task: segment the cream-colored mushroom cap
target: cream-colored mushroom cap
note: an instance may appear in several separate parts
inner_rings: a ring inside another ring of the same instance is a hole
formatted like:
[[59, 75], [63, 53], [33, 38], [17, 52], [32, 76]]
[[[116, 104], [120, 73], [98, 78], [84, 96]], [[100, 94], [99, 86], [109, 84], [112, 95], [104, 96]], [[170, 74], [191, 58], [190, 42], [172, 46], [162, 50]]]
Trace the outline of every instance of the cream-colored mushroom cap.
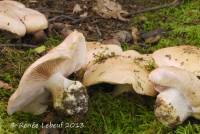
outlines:
[[178, 46], [165, 48], [158, 50], [153, 53], [153, 57], [157, 66], [159, 67], [166, 66], [174, 66], [180, 68], [185, 69], [196, 74], [196, 75], [200, 75], [200, 48], [193, 46], [188, 45], [184, 45], [182, 46]]
[[67, 76], [78, 70], [86, 64], [86, 47], [85, 40], [84, 36], [80, 33], [75, 31], [69, 35], [61, 44], [53, 49], [48, 53], [39, 59], [28, 68], [25, 72], [19, 84], [18, 88], [15, 92], [10, 98], [8, 104], [7, 110], [9, 115], [17, 111], [21, 111], [30, 112], [35, 114], [39, 114], [44, 112], [48, 106], [47, 104], [48, 100], [49, 92], [44, 88], [51, 89], [57, 89], [52, 91], [55, 95], [59, 93], [65, 84], [72, 83], [63, 76]]
[[[31, 33], [46, 29], [48, 26], [48, 22], [45, 16], [41, 13], [35, 10], [28, 8], [27, 8], [22, 4], [18, 2], [14, 1], [0, 1], [0, 12], [3, 14], [13, 18], [13, 22], [15, 19], [19, 21], [24, 25], [26, 29], [26, 33]], [[16, 26], [11, 28], [15, 30], [19, 30], [18, 25], [14, 25]], [[9, 31], [10, 29], [7, 30], [7, 29], [3, 27], [2, 29]], [[24, 36], [21, 34], [19, 34], [19, 36]], [[2, 22], [0, 22], [0, 25], [2, 25]]]
[[19, 2], [11, 0], [2, 0], [4, 1], [0, 1], [0, 4], [5, 5], [9, 5], [21, 8], [25, 8], [25, 5]]
[[24, 24], [18, 19], [13, 18], [13, 17], [5, 12], [1, 11], [0, 12], [0, 29], [3, 30], [8, 31], [17, 36], [21, 37], [25, 35], [26, 33], [26, 28]]
[[126, 84], [132, 85], [132, 87], [135, 91], [135, 92], [139, 94], [153, 96], [155, 95], [155, 91], [151, 83], [148, 79], [148, 71], [142, 67], [136, 64], [132, 58], [128, 58], [124, 56], [114, 56], [116, 57], [109, 58], [104, 61], [100, 61], [95, 63], [88, 68], [87, 69], [84, 75], [83, 82], [84, 85], [89, 86], [96, 84], [103, 83], [118, 84], [128, 85]]
[[26, 27], [26, 31], [27, 33], [31, 33], [46, 29], [48, 26], [48, 22], [45, 16], [41, 13], [35, 10], [28, 8], [12, 8], [12, 9], [15, 13], [21, 20], [25, 25]]
[[87, 61], [88, 63], [94, 61], [97, 56], [101, 56], [104, 57], [102, 56], [106, 57], [104, 58], [116, 55], [121, 55], [122, 53], [123, 52], [121, 47], [117, 45], [113, 44], [103, 44], [99, 42], [87, 42], [86, 47], [87, 45]]

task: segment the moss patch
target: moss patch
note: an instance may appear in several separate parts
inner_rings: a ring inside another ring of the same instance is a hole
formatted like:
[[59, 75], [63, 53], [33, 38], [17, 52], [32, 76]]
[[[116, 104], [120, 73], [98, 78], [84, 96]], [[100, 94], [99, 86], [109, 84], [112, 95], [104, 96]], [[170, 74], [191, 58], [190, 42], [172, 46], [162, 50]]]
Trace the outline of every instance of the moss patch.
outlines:
[[[83, 123], [85, 127], [76, 129], [65, 128], [65, 133], [80, 133], [89, 134], [93, 133], [102, 134], [106, 133], [119, 134], [125, 133], [144, 134], [164, 134], [166, 133], [171, 134], [196, 134], [200, 133], [200, 128], [199, 121], [192, 119], [187, 120], [184, 124], [180, 125], [173, 129], [165, 127], [155, 118], [153, 108], [155, 98], [146, 97], [137, 95], [127, 95], [127, 94], [114, 98], [109, 93], [101, 91], [96, 91], [90, 98], [89, 111], [83, 120], [79, 121]], [[141, 23], [138, 18], [144, 15], [147, 19], [143, 25], [145, 31], [149, 31], [158, 28], [163, 28], [166, 32], [161, 40], [157, 45], [146, 48], [134, 45], [131, 46], [127, 44], [122, 45], [124, 50], [133, 49], [137, 50], [143, 53], [150, 53], [160, 48], [177, 45], [186, 44], [200, 46], [200, 1], [191, 0], [187, 0], [184, 4], [177, 8], [170, 8], [157, 11], [151, 13], [147, 13], [135, 16], [132, 20], [134, 26], [140, 27]], [[40, 128], [33, 129], [31, 128], [23, 128], [11, 127], [12, 123], [18, 124], [22, 122], [25, 123], [37, 123], [41, 124], [46, 112], [44, 115], [34, 116], [30, 114], [18, 113], [11, 116], [7, 116], [6, 110], [7, 102], [9, 97], [17, 87], [17, 86], [22, 75], [25, 70], [32, 62], [43, 54], [36, 54], [32, 49], [20, 50], [9, 48], [3, 48], [0, 52], [0, 79], [5, 81], [12, 85], [15, 89], [8, 91], [0, 88], [0, 134], [13, 134], [11, 133], [20, 134], [25, 133], [29, 134], [34, 133], [39, 133]], [[61, 37], [49, 37], [47, 41], [43, 45], [47, 46], [49, 49], [61, 42]], [[72, 118], [62, 117], [62, 119], [65, 123], [76, 122], [76, 119]], [[7, 43], [6, 39], [0, 37], [0, 42]], [[54, 122], [60, 123], [59, 120]], [[150, 63], [150, 68], [153, 67]], [[96, 88], [92, 90], [97, 90]]]

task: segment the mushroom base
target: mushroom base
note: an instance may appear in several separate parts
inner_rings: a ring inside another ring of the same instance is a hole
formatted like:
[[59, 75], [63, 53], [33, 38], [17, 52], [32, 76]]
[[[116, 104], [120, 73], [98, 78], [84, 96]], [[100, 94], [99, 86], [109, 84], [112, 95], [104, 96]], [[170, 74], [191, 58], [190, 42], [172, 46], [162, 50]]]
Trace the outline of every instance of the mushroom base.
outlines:
[[64, 93], [62, 101], [62, 109], [63, 107], [62, 111], [67, 114], [70, 115], [81, 114], [85, 114], [88, 110], [88, 96], [86, 88], [78, 81], [74, 81], [69, 87], [65, 87], [64, 89]]
[[182, 94], [177, 91], [177, 89], [169, 88], [162, 92], [157, 96], [155, 108], [155, 114], [159, 121], [161, 121], [164, 125], [168, 126], [173, 127], [177, 125], [182, 123], [186, 118], [190, 116], [192, 112], [191, 108], [187, 102]]
[[87, 112], [88, 108], [88, 96], [86, 88], [78, 81], [73, 81], [68, 79], [61, 75], [62, 74], [57, 73], [50, 78], [47, 83], [48, 86], [47, 87], [51, 93], [53, 98], [53, 105], [56, 111], [58, 111], [65, 114], [66, 115], [83, 114]]

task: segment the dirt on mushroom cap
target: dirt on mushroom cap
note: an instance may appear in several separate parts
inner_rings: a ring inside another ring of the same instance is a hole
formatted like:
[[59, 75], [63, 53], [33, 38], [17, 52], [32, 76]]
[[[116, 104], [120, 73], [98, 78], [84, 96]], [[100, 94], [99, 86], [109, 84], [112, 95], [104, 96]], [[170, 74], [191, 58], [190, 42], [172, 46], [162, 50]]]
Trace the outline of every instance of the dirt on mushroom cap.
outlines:
[[185, 69], [196, 74], [196, 75], [200, 75], [200, 67], [199, 69], [200, 63], [200, 48], [194, 46], [186, 45], [181, 45], [183, 46], [178, 46], [165, 48], [158, 50], [153, 53], [153, 57], [155, 62], [158, 67], [167, 66], [174, 66], [180, 68]]
[[100, 63], [96, 63], [90, 66], [86, 71], [84, 75], [83, 82], [86, 86], [88, 86], [100, 83], [120, 84], [128, 84], [132, 85], [133, 89], [139, 94], [153, 96], [156, 94], [155, 89], [154, 91], [153, 86], [148, 79], [148, 73], [145, 68], [142, 67], [134, 63], [134, 60], [131, 58], [129, 58], [121, 56], [114, 56], [116, 57], [109, 58], [105, 60], [106, 61]]

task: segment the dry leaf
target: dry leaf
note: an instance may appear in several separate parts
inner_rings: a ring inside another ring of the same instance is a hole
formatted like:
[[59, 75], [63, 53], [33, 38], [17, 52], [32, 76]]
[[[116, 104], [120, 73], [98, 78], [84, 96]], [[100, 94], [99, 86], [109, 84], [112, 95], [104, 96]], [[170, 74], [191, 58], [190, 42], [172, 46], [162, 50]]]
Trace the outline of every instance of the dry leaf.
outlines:
[[8, 84], [0, 80], [0, 88], [9, 89], [13, 89], [11, 88], [13, 87]]
[[82, 9], [79, 4], [76, 4], [73, 9], [73, 13], [78, 13], [82, 11]]
[[111, 18], [118, 19], [122, 21], [126, 21], [129, 19], [124, 18], [122, 15], [122, 14], [126, 16], [128, 15], [128, 12], [122, 9], [122, 6], [118, 3], [114, 1], [110, 0], [96, 0], [96, 4], [93, 8], [93, 9], [96, 13], [104, 18]]
[[134, 42], [134, 44], [138, 44], [138, 42], [140, 39], [140, 30], [139, 32], [138, 28], [134, 27], [132, 27], [132, 35]]

